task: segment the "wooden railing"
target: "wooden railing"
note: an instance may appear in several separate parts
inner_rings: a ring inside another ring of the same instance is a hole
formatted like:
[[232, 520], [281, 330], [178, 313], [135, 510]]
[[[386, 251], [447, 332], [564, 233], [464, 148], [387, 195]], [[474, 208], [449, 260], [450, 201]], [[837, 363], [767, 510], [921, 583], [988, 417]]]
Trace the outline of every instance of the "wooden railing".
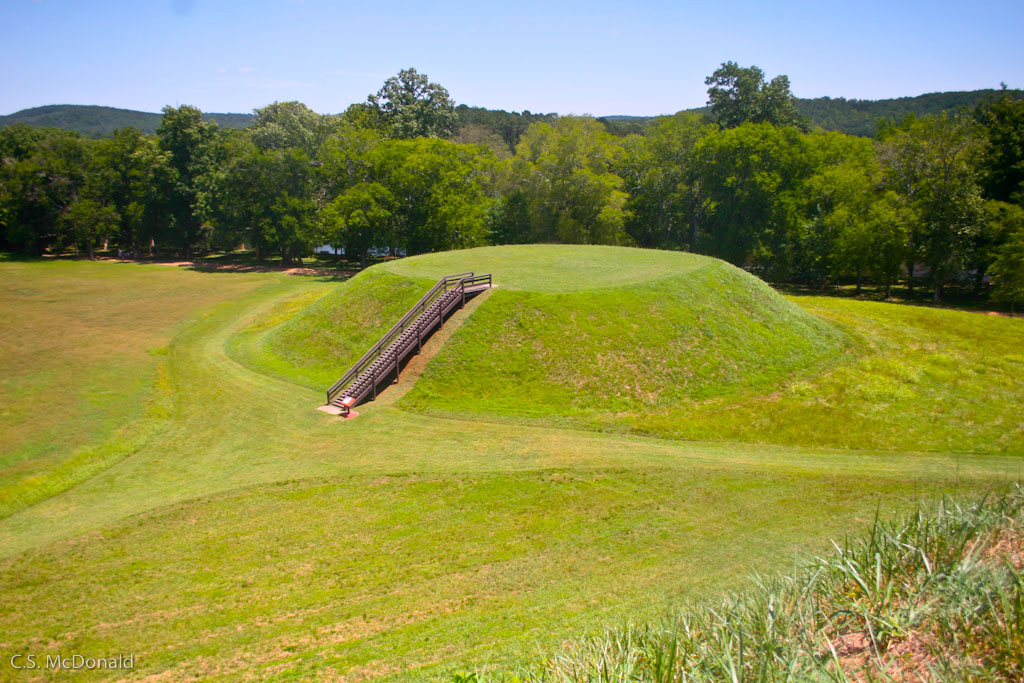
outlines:
[[[422, 344], [423, 327], [430, 321], [422, 320], [423, 313], [440, 298], [453, 289], [460, 289], [463, 306], [466, 299], [466, 288], [486, 284], [489, 288], [492, 284], [492, 274], [475, 275], [472, 271], [443, 277], [358, 361], [338, 380], [327, 389], [327, 403], [329, 404], [381, 358], [381, 354], [387, 351], [397, 339], [415, 324], [418, 344]], [[382, 366], [378, 364], [373, 370], [371, 385], [375, 394], [379, 377], [390, 371], [392, 363], [387, 363]], [[404, 350], [396, 348], [393, 351], [393, 364], [396, 371], [401, 360], [399, 356]], [[443, 310], [439, 309], [439, 322], [443, 322]]]

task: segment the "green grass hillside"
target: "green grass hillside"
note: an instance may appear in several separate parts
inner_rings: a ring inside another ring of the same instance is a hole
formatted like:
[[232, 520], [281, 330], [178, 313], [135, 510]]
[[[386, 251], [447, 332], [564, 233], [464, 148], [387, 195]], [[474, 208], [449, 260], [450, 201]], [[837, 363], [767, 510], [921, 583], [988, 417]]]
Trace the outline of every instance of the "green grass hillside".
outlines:
[[397, 276], [379, 268], [371, 268], [327, 293], [319, 289], [286, 301], [254, 318], [230, 343], [233, 355], [254, 368], [319, 390], [331, 385], [413, 306], [434, 283], [430, 281]]
[[[450, 341], [403, 403], [411, 409], [553, 418], [584, 418], [588, 423], [613, 424], [627, 413], [639, 413], [690, 401], [704, 401], [746, 389], [776, 387], [795, 373], [806, 373], [839, 357], [847, 342], [839, 329], [804, 312], [754, 277], [722, 261], [693, 255], [639, 250], [578, 247], [538, 247], [521, 256], [522, 249], [478, 249], [478, 270], [494, 270], [502, 286]], [[423, 272], [447, 265], [448, 255], [411, 258], [390, 267], [408, 272]], [[528, 266], [504, 273], [500, 267], [524, 255]], [[547, 250], [555, 251], [554, 258], [545, 258]], [[552, 291], [564, 282], [565, 291]]]

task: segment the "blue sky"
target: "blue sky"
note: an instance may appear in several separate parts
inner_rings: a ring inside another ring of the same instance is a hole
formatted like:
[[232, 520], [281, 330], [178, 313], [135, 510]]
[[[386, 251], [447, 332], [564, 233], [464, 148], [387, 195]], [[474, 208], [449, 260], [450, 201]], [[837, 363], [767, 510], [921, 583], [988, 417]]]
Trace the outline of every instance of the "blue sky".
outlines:
[[948, 90], [970, 90], [1007, 85], [1024, 89], [1024, 0], [845, 2], [603, 2], [487, 2], [393, 1], [376, 4], [317, 0], [131, 0], [0, 0], [0, 115], [44, 104], [97, 104], [151, 111], [170, 105], [191, 104], [212, 112], [246, 112], [274, 101], [300, 100], [321, 113], [338, 113], [378, 89], [386, 78], [410, 66], [445, 86], [457, 103], [536, 112], [654, 115], [705, 104], [704, 78], [726, 59], [761, 67], [769, 77], [788, 74], [795, 95], [879, 99]]

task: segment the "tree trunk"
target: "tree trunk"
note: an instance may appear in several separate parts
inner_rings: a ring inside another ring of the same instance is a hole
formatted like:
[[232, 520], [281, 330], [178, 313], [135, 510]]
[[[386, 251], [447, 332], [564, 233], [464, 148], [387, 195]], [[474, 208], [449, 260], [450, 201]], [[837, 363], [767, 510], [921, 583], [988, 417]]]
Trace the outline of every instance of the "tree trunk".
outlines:
[[933, 303], [939, 303], [941, 295], [942, 289], [942, 283], [940, 280], [936, 280], [933, 296]]
[[892, 296], [892, 284], [893, 283], [889, 282], [886, 285], [886, 298], [891, 300]]
[[360, 258], [360, 269], [362, 270], [367, 267], [367, 254], [366, 250], [362, 250]]
[[860, 270], [858, 270], [856, 276], [856, 295], [860, 295], [862, 291], [862, 276]]
[[907, 286], [909, 292], [913, 292], [914, 272], [915, 264], [912, 260], [908, 260], [906, 264], [907, 270]]

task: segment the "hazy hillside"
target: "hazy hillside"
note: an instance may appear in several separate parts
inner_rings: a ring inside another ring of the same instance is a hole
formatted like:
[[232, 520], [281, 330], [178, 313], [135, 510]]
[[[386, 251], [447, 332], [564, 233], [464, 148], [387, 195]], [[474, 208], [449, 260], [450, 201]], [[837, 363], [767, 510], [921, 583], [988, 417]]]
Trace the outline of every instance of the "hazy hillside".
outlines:
[[[911, 114], [919, 116], [969, 108], [990, 97], [1000, 97], [1001, 91], [993, 89], [932, 93], [911, 97], [877, 100], [862, 100], [826, 97], [810, 99], [796, 98], [796, 108], [800, 114], [810, 119], [813, 125], [854, 135], [874, 136], [879, 118], [899, 120]], [[603, 117], [611, 132], [618, 134], [641, 132], [644, 126], [656, 117], [645, 117], [614, 115]], [[1024, 97], [1024, 90], [1009, 90], [1010, 94], [1016, 98]], [[707, 113], [708, 107], [683, 110], [695, 113]]]
[[[1001, 90], [988, 89], [984, 90], [934, 93], [904, 98], [878, 100], [862, 100], [826, 97], [796, 100], [797, 111], [810, 119], [813, 125], [854, 135], [873, 136], [879, 119], [901, 119], [909, 114], [924, 115], [969, 108], [989, 97], [999, 97]], [[161, 114], [100, 106], [82, 105], [49, 105], [24, 110], [5, 116], [0, 116], [0, 127], [17, 123], [61, 128], [77, 131], [92, 137], [108, 135], [118, 128], [133, 126], [147, 133], [154, 133], [160, 122]], [[527, 127], [535, 121], [549, 121], [557, 117], [555, 113], [539, 114], [511, 112], [461, 105], [456, 109], [460, 123], [456, 141], [489, 144], [499, 149], [506, 145], [512, 150]], [[615, 135], [641, 133], [654, 117], [612, 115], [599, 118]], [[245, 128], [253, 121], [255, 115], [234, 113], [204, 113], [204, 119], [217, 121], [222, 127]], [[1017, 98], [1024, 97], [1024, 91], [1010, 89], [1010, 94]], [[683, 110], [703, 114], [707, 107]]]
[[[101, 106], [85, 105], [49, 105], [24, 110], [5, 116], [0, 116], [0, 127], [20, 123], [37, 126], [54, 127], [76, 131], [91, 137], [100, 137], [110, 134], [117, 129], [129, 126], [133, 126], [146, 133], [154, 133], [159, 125], [163, 114]], [[204, 113], [203, 119], [216, 121], [219, 125], [234, 128], [242, 128], [249, 125], [255, 119], [253, 114], [223, 113]]]
[[[989, 98], [997, 98], [1002, 94], [1000, 90], [988, 89], [978, 91], [931, 93], [918, 96], [873, 101], [839, 98], [796, 99], [796, 107], [799, 112], [827, 130], [838, 130], [852, 135], [874, 136], [879, 118], [899, 120], [911, 114], [919, 116], [974, 107], [977, 103]], [[1024, 91], [1010, 90], [1010, 94], [1015, 98], [1024, 97]]]

